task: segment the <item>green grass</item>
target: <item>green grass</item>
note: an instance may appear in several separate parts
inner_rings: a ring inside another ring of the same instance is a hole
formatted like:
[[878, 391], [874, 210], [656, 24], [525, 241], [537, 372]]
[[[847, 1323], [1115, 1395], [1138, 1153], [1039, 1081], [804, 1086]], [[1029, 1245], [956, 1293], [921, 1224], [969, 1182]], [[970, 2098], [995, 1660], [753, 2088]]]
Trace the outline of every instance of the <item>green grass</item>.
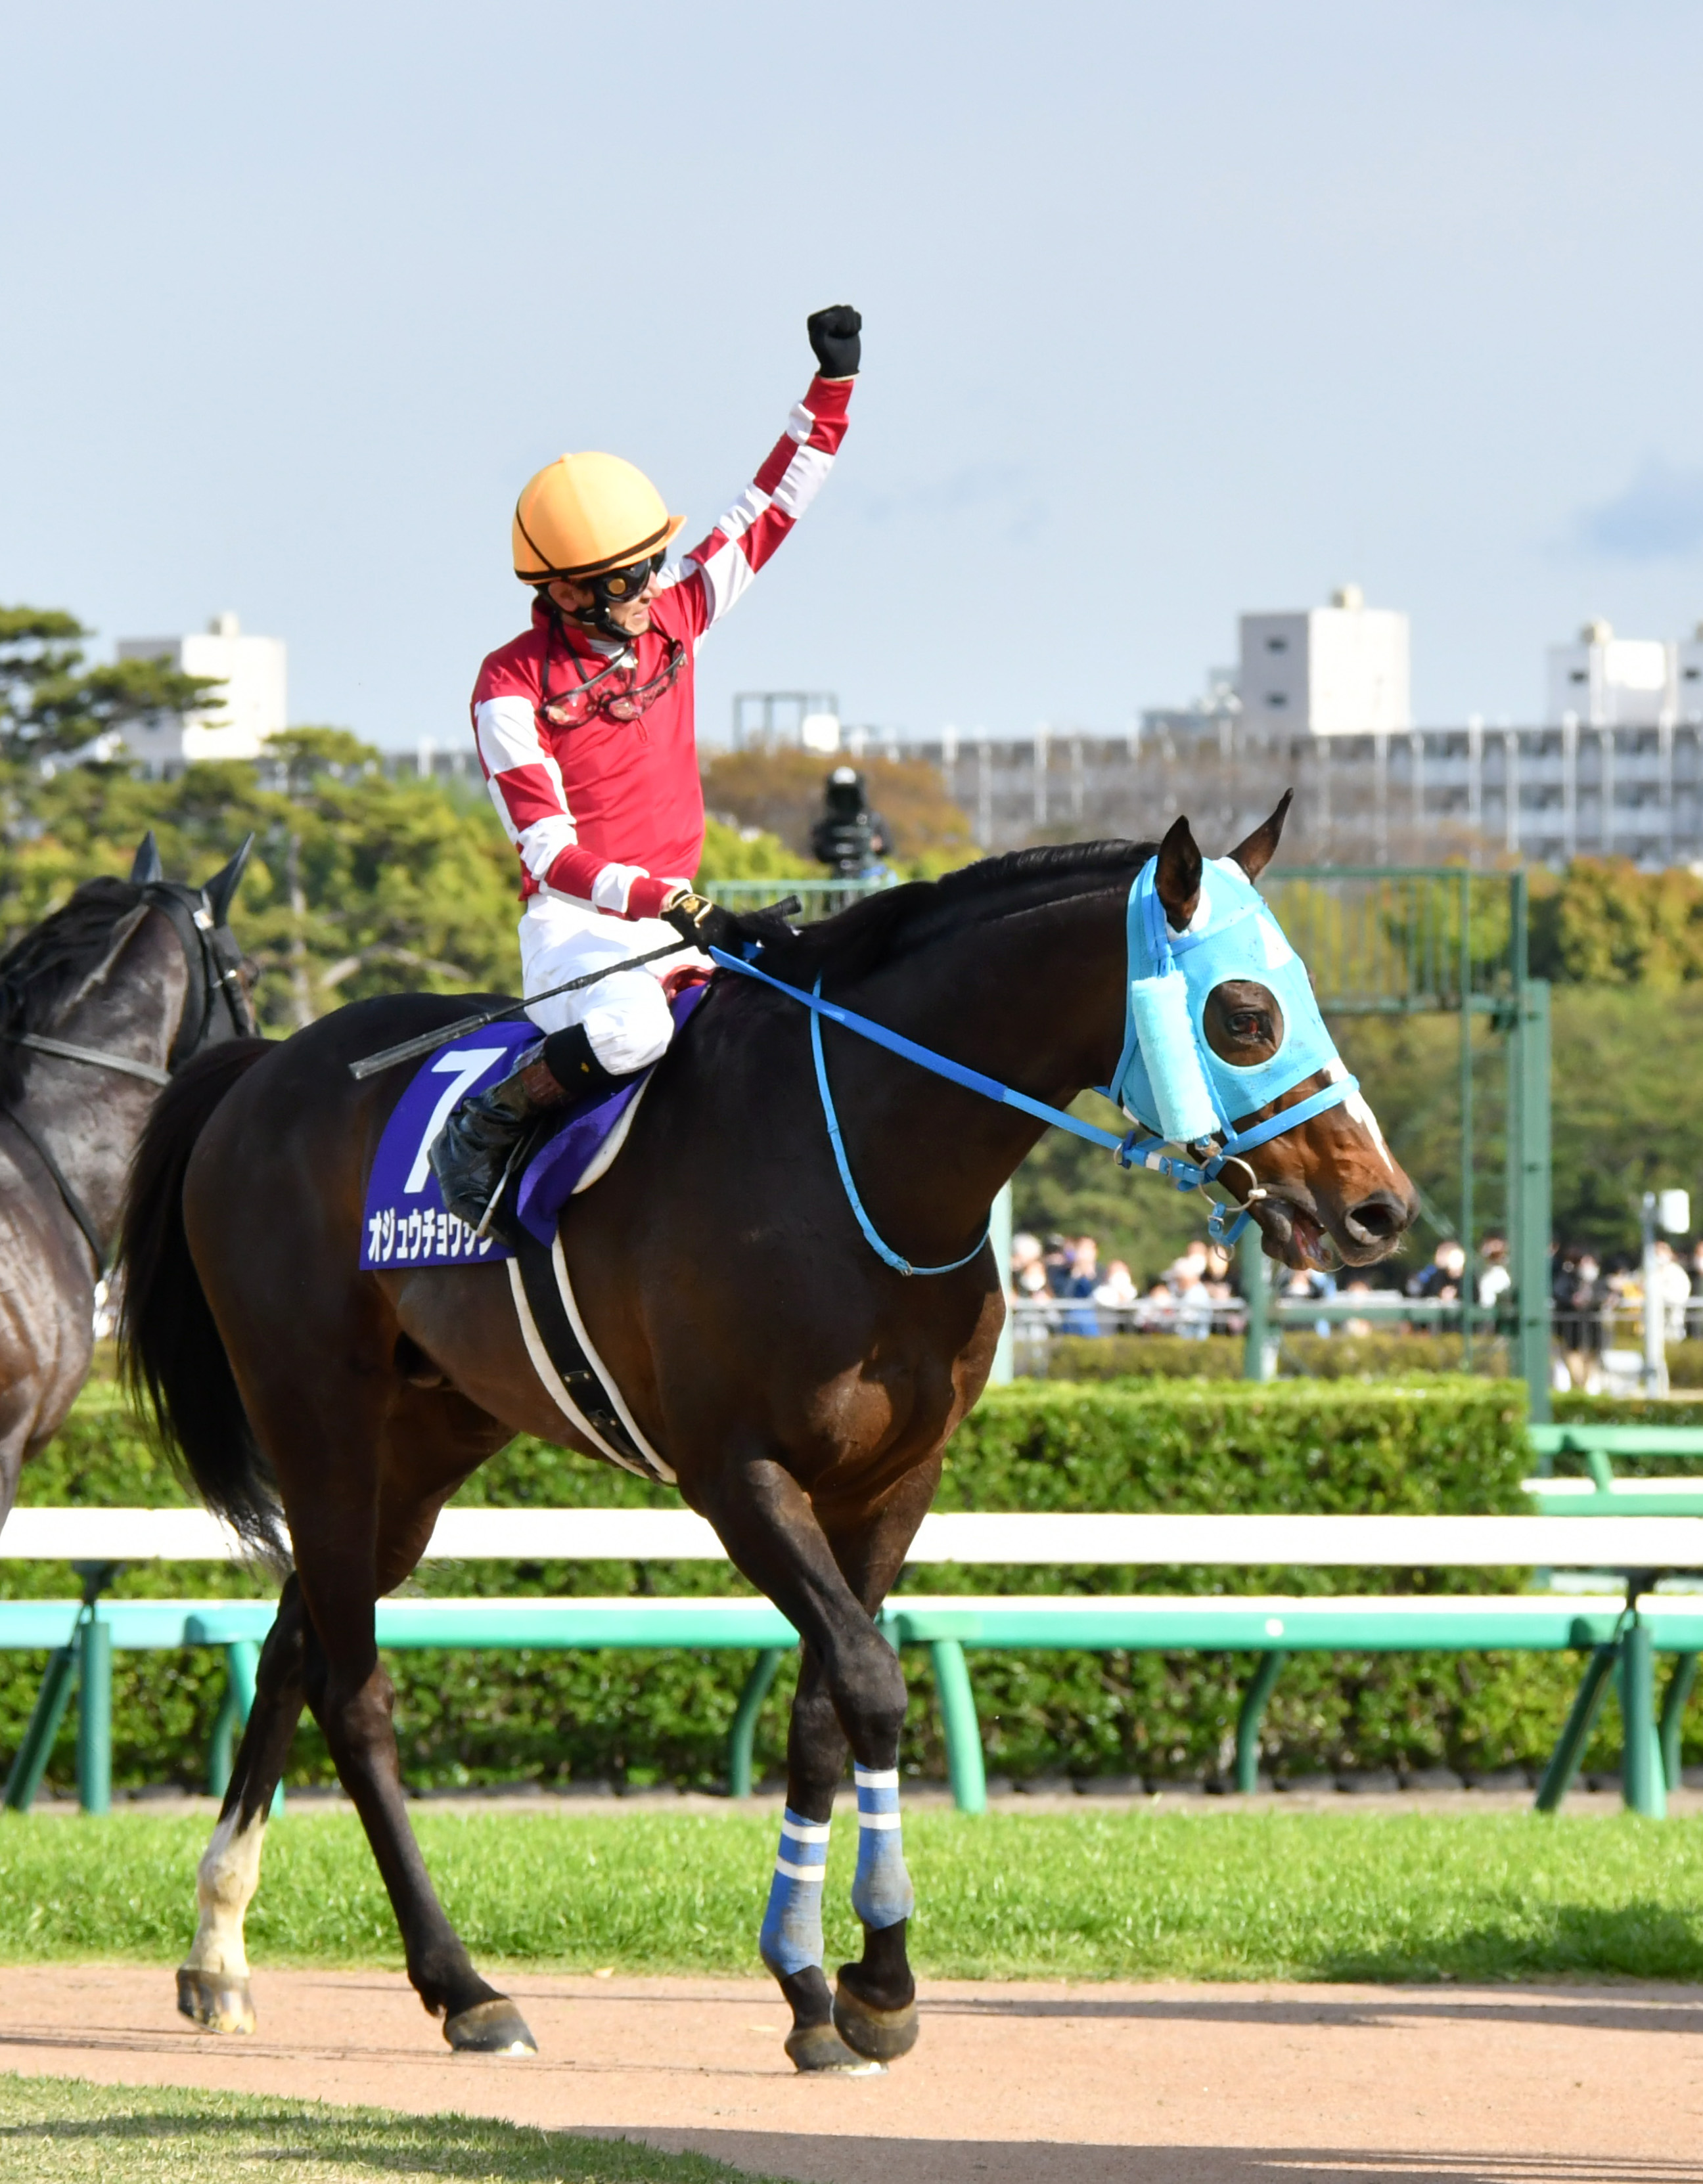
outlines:
[[[1521, 1814], [1159, 1814], [1134, 1811], [1058, 1814], [914, 1813], [907, 1819], [907, 1852], [919, 1894], [912, 1953], [924, 1974], [965, 1978], [1419, 1979], [1605, 1975], [1703, 1980], [1703, 1819], [1543, 1819]], [[599, 1818], [424, 1813], [417, 1822], [422, 1846], [451, 1918], [486, 1966], [757, 1975], [756, 1937], [773, 1855], [773, 1822], [764, 1815], [634, 1814]], [[198, 1821], [125, 1814], [105, 1820], [6, 1819], [0, 1825], [0, 1961], [178, 1961], [193, 1927], [194, 1866], [207, 1831]], [[347, 1814], [290, 1817], [271, 1831], [248, 1938], [256, 1964], [399, 1966], [391, 1913], [357, 1822]], [[833, 1847], [826, 1902], [829, 1964], [857, 1951], [848, 1896], [856, 1831], [842, 1817]]]
[[419, 2118], [377, 2110], [178, 2089], [108, 2087], [73, 2080], [0, 2076], [0, 2177], [36, 2184], [221, 2184], [265, 2163], [299, 2184], [408, 2184], [444, 2176], [486, 2184], [761, 2184], [721, 2163], [694, 2154], [671, 2155], [630, 2142], [586, 2138], [450, 2114]]

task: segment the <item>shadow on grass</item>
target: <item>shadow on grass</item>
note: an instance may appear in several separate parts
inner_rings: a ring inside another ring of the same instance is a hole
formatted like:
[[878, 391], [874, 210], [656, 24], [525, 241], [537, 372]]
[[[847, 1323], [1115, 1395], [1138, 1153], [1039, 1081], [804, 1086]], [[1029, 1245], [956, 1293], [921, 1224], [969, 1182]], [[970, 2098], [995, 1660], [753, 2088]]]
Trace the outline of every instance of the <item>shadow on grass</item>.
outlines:
[[1520, 1918], [1482, 1925], [1441, 1937], [1415, 1936], [1411, 1943], [1366, 1949], [1346, 1949], [1320, 1958], [1309, 1975], [1331, 1981], [1414, 1981], [1447, 1977], [1490, 1981], [1557, 1975], [1588, 1975], [1694, 1981], [1703, 1980], [1703, 1920], [1661, 1905], [1644, 1901], [1612, 1908], [1564, 1904], [1533, 1904]]
[[[1078, 2142], [891, 2138], [879, 2142], [883, 2184], [1391, 2184], [1392, 2178], [1427, 2184], [1696, 2184], [1700, 2172], [1695, 2160], [1654, 2157], [1437, 2150], [1397, 2147], [1370, 2152], [1362, 2148]], [[783, 2133], [669, 2133], [658, 2134], [670, 2143], [715, 2144], [729, 2155], [788, 2176], [822, 2176], [821, 2141]]]
[[26, 2173], [13, 2165], [37, 2145], [55, 2149], [54, 2175], [67, 2175], [65, 2151], [82, 2142], [94, 2152], [103, 2184], [129, 2184], [129, 2180], [200, 2180], [258, 2159], [282, 2164], [314, 2163], [350, 2177], [422, 2175], [467, 2179], [472, 2184], [556, 2184], [570, 2174], [575, 2184], [735, 2184], [762, 2182], [699, 2152], [665, 2152], [643, 2143], [549, 2131], [452, 2114], [423, 2117], [377, 2111], [282, 2103], [185, 2090], [105, 2087], [71, 2080], [14, 2080], [0, 2092], [0, 2170]]

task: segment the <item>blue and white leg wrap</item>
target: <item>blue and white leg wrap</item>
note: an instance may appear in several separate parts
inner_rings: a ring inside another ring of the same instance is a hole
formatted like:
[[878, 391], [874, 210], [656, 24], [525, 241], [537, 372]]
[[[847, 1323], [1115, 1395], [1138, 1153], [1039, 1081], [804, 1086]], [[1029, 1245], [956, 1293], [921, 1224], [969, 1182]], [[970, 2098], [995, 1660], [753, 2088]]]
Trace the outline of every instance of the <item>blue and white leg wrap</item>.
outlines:
[[865, 1928], [879, 1931], [908, 1918], [914, 1908], [914, 1896], [903, 1859], [896, 1769], [875, 1770], [856, 1766], [854, 1770], [859, 1825], [858, 1852], [852, 1896], [854, 1908]]
[[776, 1978], [784, 1978], [824, 1962], [822, 1898], [831, 1822], [814, 1823], [787, 1808], [782, 1817], [779, 1848], [760, 1938], [760, 1953], [764, 1964]]

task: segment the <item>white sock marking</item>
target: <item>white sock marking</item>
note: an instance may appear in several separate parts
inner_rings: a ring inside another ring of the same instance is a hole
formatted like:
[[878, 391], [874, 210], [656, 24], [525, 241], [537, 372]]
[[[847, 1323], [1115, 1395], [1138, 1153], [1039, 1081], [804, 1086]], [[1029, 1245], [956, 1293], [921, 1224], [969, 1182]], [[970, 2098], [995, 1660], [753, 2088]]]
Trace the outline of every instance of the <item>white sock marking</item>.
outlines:
[[255, 1814], [245, 1829], [239, 1826], [239, 1813], [221, 1819], [198, 1868], [197, 1886], [200, 1920], [184, 1968], [245, 1980], [248, 1973], [243, 1936], [244, 1916], [258, 1886], [265, 1817], [264, 1812]]

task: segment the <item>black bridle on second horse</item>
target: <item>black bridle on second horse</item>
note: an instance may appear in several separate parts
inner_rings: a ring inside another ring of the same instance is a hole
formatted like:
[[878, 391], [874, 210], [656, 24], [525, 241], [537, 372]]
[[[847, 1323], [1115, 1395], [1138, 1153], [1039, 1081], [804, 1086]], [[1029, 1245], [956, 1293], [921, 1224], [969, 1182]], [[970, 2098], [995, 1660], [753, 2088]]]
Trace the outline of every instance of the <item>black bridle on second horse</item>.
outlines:
[[[216, 1038], [251, 1036], [256, 1027], [242, 978], [243, 957], [226, 920], [254, 841], [251, 833], [227, 864], [202, 887], [165, 880], [154, 835], [148, 833], [137, 854], [131, 878], [138, 889], [138, 907], [157, 910], [170, 922], [182, 950], [192, 987], [164, 1069], [148, 1062], [33, 1033], [11, 1034], [7, 1044], [142, 1079], [163, 1088], [186, 1062]], [[42, 1137], [10, 1106], [0, 1111], [35, 1151], [93, 1255], [98, 1276], [105, 1273], [105, 1249], [91, 1214]], [[222, 1010], [229, 1028], [215, 1033], [215, 1021]]]

